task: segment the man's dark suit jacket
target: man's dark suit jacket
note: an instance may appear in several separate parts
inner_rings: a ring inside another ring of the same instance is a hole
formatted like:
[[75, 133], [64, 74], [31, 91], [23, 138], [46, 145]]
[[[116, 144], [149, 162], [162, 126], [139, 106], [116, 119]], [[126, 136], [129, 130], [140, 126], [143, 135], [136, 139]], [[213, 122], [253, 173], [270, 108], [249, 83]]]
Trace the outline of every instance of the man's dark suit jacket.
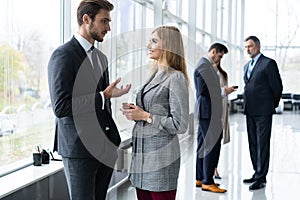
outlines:
[[[195, 109], [196, 117], [199, 121], [199, 125], [201, 126], [201, 123], [210, 123], [210, 127], [207, 132], [203, 132], [204, 136], [207, 134], [206, 140], [212, 141], [211, 146], [213, 146], [222, 133], [222, 124], [221, 120], [222, 112], [222, 100], [220, 82], [219, 78], [217, 74], [214, 70], [211, 64], [207, 57], [202, 57], [198, 63], [195, 70], [194, 74], [194, 78], [196, 93], [196, 99], [197, 97]], [[208, 128], [209, 124], [206, 125]]]
[[197, 109], [196, 114], [198, 111], [197, 118], [200, 119], [210, 119], [213, 112], [219, 120], [217, 122], [221, 121], [222, 105], [222, 99], [221, 95], [220, 82], [219, 78], [217, 74], [214, 70], [211, 63], [207, 58], [203, 57], [198, 63], [194, 73], [194, 77], [197, 101], [196, 104]]
[[244, 91], [244, 110], [245, 114], [254, 116], [271, 115], [275, 113], [275, 109], [278, 105], [281, 97], [283, 87], [278, 68], [276, 63], [274, 60], [264, 56], [265, 55], [261, 54], [256, 63], [248, 80], [247, 71], [249, 64], [248, 62], [244, 67], [244, 80], [245, 84]]
[[[105, 68], [104, 73], [100, 80], [96, 77], [89, 59], [85, 51], [74, 36], [70, 41], [64, 44], [55, 50], [50, 59], [48, 66], [48, 77], [50, 94], [53, 111], [56, 117], [55, 144], [54, 150], [57, 150], [60, 155], [64, 157], [77, 158], [87, 158], [92, 156], [97, 158], [103, 162], [109, 162], [116, 157], [116, 150], [120, 142], [120, 137], [116, 126], [111, 116], [110, 100], [103, 102], [99, 92], [104, 90], [109, 84], [108, 75], [108, 64], [106, 56], [97, 49], [99, 58], [101, 65]], [[105, 104], [103, 111], [101, 107]]]

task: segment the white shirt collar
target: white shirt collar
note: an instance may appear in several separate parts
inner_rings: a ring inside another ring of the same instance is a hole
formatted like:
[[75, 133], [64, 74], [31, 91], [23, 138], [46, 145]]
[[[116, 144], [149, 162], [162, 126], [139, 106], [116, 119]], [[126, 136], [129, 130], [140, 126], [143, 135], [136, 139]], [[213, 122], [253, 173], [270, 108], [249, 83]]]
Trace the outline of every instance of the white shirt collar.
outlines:
[[254, 65], [261, 55], [261, 53], [260, 53], [253, 58], [254, 62], [253, 65]]
[[74, 36], [78, 41], [82, 47], [83, 47], [86, 52], [88, 52], [93, 45], [94, 44], [92, 44], [82, 36], [81, 35], [77, 33], [77, 34], [74, 35]]

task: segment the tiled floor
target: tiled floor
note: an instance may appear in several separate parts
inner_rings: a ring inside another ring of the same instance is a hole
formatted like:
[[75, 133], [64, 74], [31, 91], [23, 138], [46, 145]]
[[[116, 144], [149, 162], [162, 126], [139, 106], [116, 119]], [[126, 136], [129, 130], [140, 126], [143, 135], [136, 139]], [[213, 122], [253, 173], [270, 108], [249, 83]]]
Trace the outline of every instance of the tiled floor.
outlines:
[[[249, 185], [243, 184], [242, 180], [251, 176], [253, 172], [249, 154], [247, 136], [245, 125], [245, 116], [241, 114], [236, 114], [230, 115], [231, 139], [230, 143], [222, 146], [221, 154], [218, 169], [222, 179], [215, 181], [221, 184], [221, 187], [229, 190], [224, 194], [217, 194], [209, 192], [205, 192], [194, 186], [195, 162], [195, 151], [188, 152], [186, 158], [182, 160], [177, 196], [177, 200], [192, 200], [196, 199], [213, 200], [295, 200], [300, 199], [300, 121], [300, 110], [298, 113], [286, 111], [282, 114], [273, 115], [273, 125], [271, 141], [271, 148], [270, 169], [267, 178], [267, 183], [266, 188], [255, 191], [249, 191]], [[114, 199], [121, 200], [136, 200], [135, 191], [128, 182], [120, 187]]]

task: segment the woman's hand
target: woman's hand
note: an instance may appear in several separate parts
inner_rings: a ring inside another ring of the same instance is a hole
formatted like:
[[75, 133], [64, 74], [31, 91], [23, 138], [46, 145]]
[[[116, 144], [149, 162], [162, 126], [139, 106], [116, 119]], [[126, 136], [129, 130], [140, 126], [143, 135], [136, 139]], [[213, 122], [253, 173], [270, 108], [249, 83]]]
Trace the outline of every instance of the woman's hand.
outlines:
[[237, 90], [237, 86], [233, 86], [229, 87], [228, 86], [224, 86], [225, 94], [228, 95]]
[[141, 120], [146, 121], [150, 114], [149, 113], [145, 111], [141, 108], [133, 104], [125, 103], [123, 103], [122, 106], [122, 108], [120, 109], [125, 117], [129, 120]]

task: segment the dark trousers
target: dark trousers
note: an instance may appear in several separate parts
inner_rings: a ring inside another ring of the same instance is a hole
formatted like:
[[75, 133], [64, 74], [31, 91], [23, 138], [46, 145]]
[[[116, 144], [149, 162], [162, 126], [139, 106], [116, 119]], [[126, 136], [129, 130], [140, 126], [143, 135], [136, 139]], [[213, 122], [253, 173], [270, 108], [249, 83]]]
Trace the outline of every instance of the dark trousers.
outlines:
[[[214, 173], [214, 170], [218, 164], [220, 153], [221, 148], [222, 130], [217, 127], [213, 128], [209, 126], [209, 120], [205, 120], [201, 119], [198, 127], [197, 144], [196, 171], [196, 180], [201, 180], [203, 184], [205, 184], [209, 185], [214, 183], [213, 177]], [[212, 130], [207, 130], [210, 128]]]
[[250, 155], [253, 167], [253, 168], [255, 172], [253, 176], [256, 180], [263, 181], [265, 182], [269, 167], [270, 153], [270, 143], [272, 123], [272, 115], [264, 116], [252, 116], [246, 115], [247, 127], [249, 145]]
[[113, 171], [113, 169], [108, 167], [100, 162], [96, 159], [92, 158], [83, 159], [67, 158], [63, 157], [64, 169], [68, 185], [69, 193], [71, 200], [105, 200], [106, 198], [107, 191]]
[[175, 200], [176, 198], [176, 190], [167, 191], [159, 192], [154, 192], [140, 189], [136, 188], [136, 192], [138, 200]]

